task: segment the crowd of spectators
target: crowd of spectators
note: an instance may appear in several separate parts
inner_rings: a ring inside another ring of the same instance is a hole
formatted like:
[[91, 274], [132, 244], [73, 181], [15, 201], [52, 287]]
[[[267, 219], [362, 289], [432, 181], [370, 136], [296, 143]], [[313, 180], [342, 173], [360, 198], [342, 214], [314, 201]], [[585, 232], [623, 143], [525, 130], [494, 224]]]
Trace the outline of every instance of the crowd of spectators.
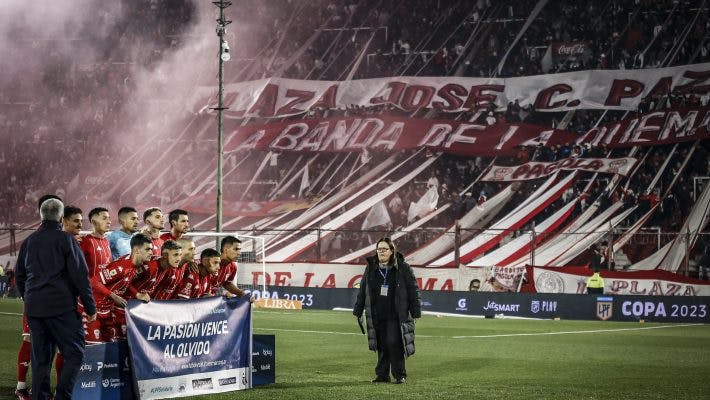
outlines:
[[[233, 27], [227, 38], [243, 51], [227, 64], [227, 75], [241, 81], [276, 76], [298, 79], [344, 80], [352, 73], [354, 79], [404, 75], [435, 76], [505, 77], [591, 69], [632, 69], [708, 62], [707, 18], [695, 18], [701, 11], [693, 1], [572, 1], [550, 0], [517, 40], [537, 2], [475, 0], [470, 2], [416, 0], [395, 2], [341, 0], [289, 1], [276, 7], [267, 2], [254, 0], [233, 6], [238, 21], [253, 20]], [[31, 81], [17, 79], [0, 86], [0, 131], [10, 133], [0, 136], [0, 168], [7, 173], [0, 195], [4, 203], [0, 225], [34, 220], [34, 200], [47, 190], [62, 194], [91, 186], [99, 193], [115, 193], [116, 176], [146, 170], [158, 156], [124, 164], [143, 144], [130, 141], [130, 134], [117, 138], [127, 115], [147, 106], [155, 108], [155, 116], [134, 129], [150, 132], [176, 118], [187, 118], [184, 114], [164, 112], [168, 102], [156, 91], [153, 99], [136, 99], [135, 66], [150, 70], [190, 39], [186, 32], [196, 13], [193, 3], [152, 0], [129, 7], [116, 22], [105, 9], [80, 32], [75, 48], [97, 46], [94, 52], [78, 52], [83, 58], [56, 49], [52, 41], [32, 40], [33, 53], [46, 53], [48, 62], [41, 64], [43, 91], [33, 90]], [[436, 179], [440, 204], [450, 203], [452, 207], [431, 222], [434, 229], [443, 229], [500, 190], [500, 185], [482, 182], [468, 188], [492, 160], [484, 157], [441, 156], [423, 179], [419, 178], [386, 200], [392, 219], [390, 230], [407, 225], [407, 204], [423, 196], [431, 178]], [[676, 229], [690, 208], [693, 177], [708, 175], [706, 143], [702, 143], [671, 192], [661, 198], [690, 146], [680, 146], [656, 191], [644, 192], [671, 146], [655, 147], [627, 189], [605, 195], [609, 199], [623, 198], [629, 205], [641, 205], [625, 224], [632, 223], [657, 201], [663, 206], [652, 222], [669, 230]], [[280, 195], [269, 196], [302, 155], [284, 153], [275, 156], [256, 178], [254, 190], [243, 191], [253, 179], [260, 155], [250, 155], [249, 166], [240, 166], [240, 154], [226, 156], [225, 197], [228, 201], [261, 201], [319, 197], [350, 176], [348, 167], [300, 193], [298, 179]], [[181, 161], [160, 178], [166, 181], [153, 190], [161, 195], [143, 200], [141, 184], [119, 192], [121, 201], [161, 202], [190, 193], [189, 186], [210, 175], [196, 172], [196, 166], [208, 170], [214, 153], [213, 143], [203, 131], [182, 147]], [[581, 110], [565, 121], [565, 113], [541, 113], [515, 100], [502, 110], [492, 107], [477, 115], [477, 123], [522, 122], [583, 132], [599, 123], [615, 122], [627, 113]], [[568, 157], [600, 157], [610, 152], [604, 147], [570, 145], [523, 147], [511, 158], [496, 161], [513, 165], [529, 161], [553, 161]], [[708, 105], [708, 96], [674, 95], [644, 99], [637, 113], [671, 107]], [[391, 106], [352, 106], [337, 110], [311, 110], [307, 115], [290, 118], [380, 114], [409, 115]], [[358, 232], [361, 221], [355, 221], [330, 243], [331, 251], [352, 249], [372, 239]], [[555, 59], [543, 70], [543, 57], [552, 43], [582, 43], [583, 53]], [[363, 165], [358, 177], [385, 158], [386, 154], [352, 155]], [[424, 109], [415, 116], [471, 120], [473, 111], [448, 116]], [[312, 181], [328, 167], [330, 160], [322, 156], [311, 163], [309, 171]], [[31, 66], [31, 55], [18, 45], [7, 55]], [[535, 182], [518, 186], [515, 199], [523, 199], [535, 189]], [[561, 202], [580, 194], [583, 188], [579, 183]], [[198, 84], [215, 84], [212, 74], [204, 74]], [[587, 197], [595, 199], [605, 189], [598, 184]], [[412, 242], [415, 247], [429, 240], [426, 233]], [[175, 184], [186, 177], [194, 179], [190, 185]], [[157, 84], [170, 80], [155, 72]], [[246, 32], [258, 40], [239, 40]], [[170, 137], [158, 137], [154, 143], [170, 142]], [[346, 240], [347, 229], [358, 237]], [[110, 166], [103, 172], [97, 166]]]

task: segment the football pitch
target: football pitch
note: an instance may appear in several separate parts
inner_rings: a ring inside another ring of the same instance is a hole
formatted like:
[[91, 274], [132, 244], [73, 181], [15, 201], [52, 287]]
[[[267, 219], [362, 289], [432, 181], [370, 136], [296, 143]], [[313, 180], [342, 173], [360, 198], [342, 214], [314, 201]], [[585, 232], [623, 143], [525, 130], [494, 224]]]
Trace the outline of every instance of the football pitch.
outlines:
[[[366, 337], [361, 334], [354, 318], [348, 311], [306, 311], [286, 312], [257, 310], [254, 314], [254, 333], [276, 335], [276, 383], [246, 391], [195, 397], [191, 399], [371, 399], [375, 398], [440, 399], [666, 399], [671, 398], [698, 399], [710, 397], [710, 326], [693, 324], [619, 323], [614, 322], [499, 319], [424, 316], [416, 325], [416, 354], [407, 360], [408, 379], [405, 385], [371, 384], [377, 355], [367, 350]], [[16, 381], [16, 362], [21, 330], [21, 303], [14, 299], [2, 299], [0, 306], [0, 399], [11, 399]]]

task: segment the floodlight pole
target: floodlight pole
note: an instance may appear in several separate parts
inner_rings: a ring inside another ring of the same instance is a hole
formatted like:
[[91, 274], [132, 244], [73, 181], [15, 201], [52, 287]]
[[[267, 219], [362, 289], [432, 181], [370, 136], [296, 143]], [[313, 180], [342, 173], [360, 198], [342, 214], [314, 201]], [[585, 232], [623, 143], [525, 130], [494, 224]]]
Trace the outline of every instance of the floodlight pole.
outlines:
[[[218, 153], [217, 168], [217, 194], [216, 217], [216, 232], [222, 232], [222, 221], [223, 173], [223, 117], [222, 112], [225, 108], [223, 103], [224, 87], [224, 65], [225, 59], [224, 54], [228, 54], [229, 49], [224, 38], [226, 31], [226, 26], [233, 22], [225, 19], [224, 10], [228, 7], [232, 5], [231, 1], [219, 0], [212, 3], [220, 9], [216, 32], [219, 39], [219, 45], [218, 58], [219, 62], [218, 83], [218, 104], [215, 110], [217, 110], [217, 149]], [[220, 237], [217, 235], [216, 246], [219, 250], [220, 241]]]

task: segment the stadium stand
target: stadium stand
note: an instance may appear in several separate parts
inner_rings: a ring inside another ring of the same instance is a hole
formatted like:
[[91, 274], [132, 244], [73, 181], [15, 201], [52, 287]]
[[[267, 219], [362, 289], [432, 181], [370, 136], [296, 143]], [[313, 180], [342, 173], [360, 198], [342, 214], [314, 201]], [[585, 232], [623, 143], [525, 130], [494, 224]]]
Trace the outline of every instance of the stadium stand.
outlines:
[[[225, 155], [225, 228], [267, 237], [267, 258], [276, 261], [349, 261], [380, 236], [402, 233], [399, 246], [407, 255], [447, 238], [446, 248], [426, 262], [455, 253], [453, 249], [486, 238], [486, 249], [474, 246], [481, 255], [496, 251], [513, 258], [515, 239], [550, 220], [565, 205], [574, 204], [565, 220], [544, 232], [540, 244], [552, 246], [559, 233], [586, 235], [599, 229], [578, 219], [593, 221], [616, 203], [625, 213], [612, 230], [594, 235], [593, 240], [618, 240], [639, 221], [654, 234], [635, 234], [622, 249], [625, 265], [635, 265], [675, 238], [696, 206], [710, 173], [707, 140], [640, 148], [618, 148], [570, 143], [560, 145], [521, 146], [510, 156], [435, 154], [422, 150], [329, 154], [233, 150]], [[194, 26], [206, 26], [199, 15], [210, 14], [187, 1], [171, 2], [155, 0], [131, 5], [116, 23], [107, 23], [115, 11], [107, 7], [80, 32], [55, 40], [24, 35], [21, 42], [48, 56], [40, 66], [20, 46], [10, 48], [9, 58], [32, 67], [46, 89], [33, 90], [36, 80], [2, 80], [0, 104], [0, 167], [7, 172], [2, 189], [0, 251], [10, 251], [8, 227], [15, 222], [26, 227], [35, 219], [34, 201], [44, 192], [53, 191], [86, 209], [99, 204], [115, 209], [122, 205], [180, 207], [190, 210], [192, 226], [201, 231], [213, 228], [215, 152], [213, 114], [193, 112], [182, 98], [164, 94], [174, 79], [168, 67], [174, 54], [194, 43]], [[335, 0], [287, 2], [279, 7], [253, 0], [234, 5], [235, 24], [229, 38], [238, 56], [227, 64], [228, 84], [273, 77], [339, 81], [404, 76], [504, 78], [592, 70], [626, 70], [680, 66], [710, 62], [707, 5], [692, 1], [450, 1], [363, 1]], [[546, 113], [512, 99], [506, 106], [450, 113], [425, 108], [411, 112], [389, 105], [348, 105], [338, 108], [318, 108], [299, 115], [272, 118], [252, 117], [229, 120], [227, 128], [312, 119], [367, 116], [434, 119], [494, 124], [525, 123], [573, 132], [580, 138], [591, 129], [652, 111], [707, 107], [708, 93], [670, 93], [643, 99], [637, 110], [592, 109]], [[567, 158], [633, 157], [642, 161], [624, 180], [582, 172], [544, 207], [506, 226], [504, 216], [515, 216], [546, 180], [542, 178], [508, 185], [480, 180], [490, 165], [516, 166], [529, 161], [553, 162]], [[197, 73], [188, 77], [185, 92], [215, 84], [213, 59], [195, 60]], [[408, 215], [411, 204], [424, 197], [432, 186], [437, 194], [435, 214]], [[506, 195], [489, 220], [475, 212], [501, 194]], [[582, 265], [589, 256], [584, 247], [566, 255], [564, 265]], [[264, 207], [287, 207], [278, 214], [242, 212], [248, 202]], [[69, 58], [66, 48], [90, 47], [100, 39], [101, 49]], [[394, 187], [393, 191], [356, 214], [354, 208]], [[364, 212], [382, 202], [388, 217]], [[687, 258], [693, 265], [704, 247], [698, 244]], [[144, 117], [128, 125], [126, 118], [140, 112]], [[409, 173], [424, 165], [419, 175], [409, 178]], [[248, 24], [239, 13], [250, 15]]]

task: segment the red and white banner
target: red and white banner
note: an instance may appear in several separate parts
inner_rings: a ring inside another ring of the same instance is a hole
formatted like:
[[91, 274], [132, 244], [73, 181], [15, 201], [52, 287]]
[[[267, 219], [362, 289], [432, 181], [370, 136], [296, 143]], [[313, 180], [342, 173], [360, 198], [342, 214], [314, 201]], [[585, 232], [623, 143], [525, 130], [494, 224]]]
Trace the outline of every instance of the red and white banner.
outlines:
[[[710, 296], [710, 283], [661, 270], [628, 272], [616, 271], [601, 271], [601, 275], [604, 280], [604, 294], [627, 295], [684, 296]], [[526, 289], [540, 293], [574, 293], [581, 294], [586, 293], [586, 284], [588, 277], [592, 275], [592, 270], [585, 267], [569, 267], [555, 268], [533, 267], [527, 266], [527, 276], [533, 278], [526, 285]]]
[[[706, 94], [710, 89], [706, 81], [710, 76], [710, 63], [665, 68], [633, 70], [594, 70], [511, 78], [419, 77], [397, 77], [344, 81], [315, 81], [272, 78], [226, 85], [225, 91], [225, 118], [261, 117], [266, 118], [303, 114], [311, 109], [335, 109], [353, 105], [368, 106], [389, 104], [408, 112], [429, 108], [445, 112], [457, 112], [485, 108], [492, 103], [502, 110], [508, 103], [518, 99], [521, 106], [533, 105], [536, 110], [556, 112], [575, 109], [603, 109], [636, 110], [642, 98], [651, 95], [664, 95], [675, 91], [680, 94]], [[190, 108], [196, 112], [209, 112], [214, 106], [216, 86], [197, 88]]]
[[517, 292], [525, 270], [524, 265], [519, 267], [495, 267], [489, 268], [485, 280], [480, 287], [480, 291], [501, 292]]
[[528, 124], [514, 124], [498, 123], [492, 126], [444, 119], [417, 119], [382, 115], [378, 116], [346, 117], [322, 119], [313, 118], [260, 125], [239, 126], [235, 124], [225, 145], [225, 151], [245, 150], [316, 152], [360, 152], [364, 149], [371, 151], [397, 151], [428, 147], [435, 151], [464, 155], [513, 155], [519, 146], [580, 144], [605, 145], [611, 148], [638, 146], [654, 146], [709, 138], [710, 108], [704, 107], [681, 110], [668, 110], [654, 112], [592, 129], [582, 136], [572, 132]]
[[497, 124], [492, 126], [451, 120], [420, 119], [386, 116], [372, 116], [370, 117], [346, 117], [326, 119], [308, 119], [251, 126], [237, 127], [225, 145], [225, 151], [244, 150], [294, 151], [307, 152], [361, 152], [364, 148], [373, 151], [393, 151], [415, 149], [425, 146], [433, 150], [462, 155], [501, 153], [502, 154], [513, 154], [516, 146], [523, 144], [535, 145], [541, 142], [561, 145], [574, 142], [579, 136], [574, 133], [527, 124]]
[[[267, 263], [266, 268], [266, 285], [305, 287], [334, 288], [351, 288], [359, 286], [360, 280], [365, 269], [364, 259], [362, 265], [347, 264], [282, 263]], [[441, 290], [445, 291], [464, 290], [455, 286], [459, 279], [459, 269], [412, 267], [420, 290]], [[237, 278], [237, 283], [244, 284], [261, 285], [263, 281], [262, 265], [258, 263], [240, 263]], [[463, 284], [468, 288], [468, 280], [462, 279]]]
[[609, 159], [603, 158], [569, 158], [554, 162], [531, 162], [517, 166], [493, 166], [485, 176], [480, 180], [487, 181], [517, 181], [535, 179], [550, 175], [558, 170], [576, 170], [603, 173], [618, 174], [626, 176], [637, 161], [636, 158], [626, 157], [624, 158]]
[[[266, 263], [266, 285], [304, 287], [337, 288], [350, 288], [358, 286], [365, 268], [364, 260], [362, 264]], [[605, 293], [614, 294], [710, 296], [710, 283], [663, 271], [623, 272], [613, 272], [601, 271], [605, 281]], [[592, 271], [585, 267], [545, 268], [527, 266], [527, 283], [523, 283], [523, 291], [545, 293], [586, 293], [586, 280]], [[412, 267], [420, 290], [461, 291], [468, 290], [470, 279], [475, 278], [486, 281], [483, 268], [434, 268]], [[261, 285], [264, 280], [261, 263], [240, 263], [237, 280], [239, 284]], [[501, 287], [497, 290], [505, 291], [517, 286], [521, 270], [514, 268], [497, 268], [495, 283]]]
[[593, 145], [608, 145], [609, 147], [620, 148], [635, 146], [654, 146], [689, 141], [701, 140], [710, 138], [709, 126], [710, 122], [710, 107], [698, 107], [697, 108], [675, 109], [666, 109], [632, 117], [610, 124], [593, 128], [575, 141], [577, 144], [586, 143]]

